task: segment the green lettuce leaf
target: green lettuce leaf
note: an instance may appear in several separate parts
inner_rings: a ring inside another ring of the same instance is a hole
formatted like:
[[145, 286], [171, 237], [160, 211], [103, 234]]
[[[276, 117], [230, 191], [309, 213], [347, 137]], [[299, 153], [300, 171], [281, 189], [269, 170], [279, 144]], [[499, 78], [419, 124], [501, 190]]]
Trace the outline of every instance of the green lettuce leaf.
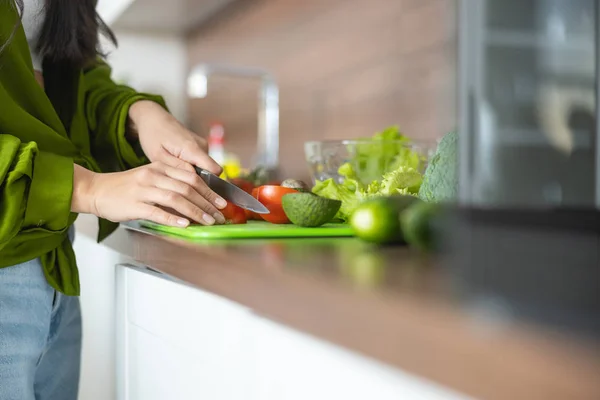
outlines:
[[[316, 194], [323, 197], [343, 201], [336, 218], [347, 221], [355, 209], [365, 200], [379, 196], [390, 196], [399, 194], [410, 195], [417, 195], [422, 182], [422, 175], [419, 171], [423, 160], [419, 153], [405, 146], [411, 141], [402, 134], [397, 126], [392, 126], [374, 135], [372, 139], [358, 145], [353, 159], [339, 167], [338, 173], [343, 179], [341, 184], [332, 179], [328, 179], [324, 181], [317, 181], [312, 191]], [[391, 140], [399, 142], [392, 145], [386, 144], [385, 146], [378, 142]], [[365, 184], [365, 180], [372, 183]]]
[[335, 218], [347, 221], [351, 214], [358, 206], [364, 197], [360, 195], [360, 190], [352, 190], [343, 184], [336, 183], [334, 179], [331, 178], [324, 181], [317, 181], [312, 190], [313, 193], [323, 197], [336, 200], [340, 200], [342, 204]]
[[399, 190], [414, 194], [418, 194], [422, 181], [422, 177], [421, 173], [411, 167], [400, 166], [397, 170], [385, 174], [381, 183], [381, 188], [380, 193], [389, 196], [399, 193]]
[[328, 179], [324, 181], [317, 181], [312, 191], [319, 196], [327, 198], [341, 201], [342, 205], [335, 218], [345, 221], [348, 220], [356, 208], [364, 201], [371, 198], [381, 196], [390, 196], [399, 194], [410, 195], [417, 195], [422, 181], [422, 175], [416, 170], [409, 167], [401, 167], [397, 170], [389, 173], [384, 176], [381, 182], [375, 181], [365, 187], [359, 183], [347, 184], [347, 180], [340, 184], [333, 179]]
[[[365, 180], [369, 181], [381, 179], [384, 174], [397, 169], [402, 166], [409, 167], [419, 170], [425, 160], [419, 153], [406, 146], [410, 144], [410, 139], [402, 134], [398, 126], [391, 126], [375, 134], [371, 139], [364, 139], [349, 148], [349, 152], [353, 155], [352, 160], [352, 164], [360, 173], [361, 177]], [[387, 143], [383, 146], [382, 142], [392, 141], [395, 143]], [[347, 177], [350, 179], [358, 179], [355, 177]]]

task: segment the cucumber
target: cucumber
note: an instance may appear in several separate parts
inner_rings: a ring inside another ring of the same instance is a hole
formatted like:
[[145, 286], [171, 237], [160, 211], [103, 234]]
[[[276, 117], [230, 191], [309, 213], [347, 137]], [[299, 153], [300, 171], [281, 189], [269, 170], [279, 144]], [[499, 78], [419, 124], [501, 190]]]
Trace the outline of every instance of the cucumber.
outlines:
[[432, 251], [435, 247], [434, 238], [434, 233], [433, 221], [440, 215], [442, 208], [440, 204], [425, 202], [420, 202], [411, 206], [401, 213], [400, 220], [404, 238], [408, 244], [424, 252]]

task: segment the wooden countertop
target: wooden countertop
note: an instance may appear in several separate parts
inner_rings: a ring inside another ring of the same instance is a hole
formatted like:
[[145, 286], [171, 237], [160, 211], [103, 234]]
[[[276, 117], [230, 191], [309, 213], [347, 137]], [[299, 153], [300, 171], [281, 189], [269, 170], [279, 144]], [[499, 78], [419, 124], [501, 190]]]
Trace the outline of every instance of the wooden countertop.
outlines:
[[[195, 243], [130, 231], [122, 227], [103, 244], [136, 262], [208, 291], [242, 304], [273, 320], [444, 385], [477, 398], [519, 400], [546, 399], [600, 399], [600, 343], [529, 325], [480, 305], [476, 306], [462, 301], [450, 274], [434, 262], [401, 247], [374, 250], [353, 239], [204, 242]], [[88, 216], [81, 216], [76, 224], [78, 233], [95, 238], [96, 221]]]

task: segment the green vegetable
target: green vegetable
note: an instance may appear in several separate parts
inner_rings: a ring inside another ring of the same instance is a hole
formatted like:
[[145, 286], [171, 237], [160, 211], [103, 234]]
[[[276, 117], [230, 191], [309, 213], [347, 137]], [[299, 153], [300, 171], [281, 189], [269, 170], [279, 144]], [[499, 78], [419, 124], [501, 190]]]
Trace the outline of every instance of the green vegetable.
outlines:
[[396, 170], [384, 175], [381, 182], [375, 181], [366, 186], [362, 184], [354, 178], [352, 169], [347, 163], [340, 168], [339, 174], [346, 177], [342, 184], [337, 183], [334, 179], [330, 179], [323, 181], [318, 181], [313, 189], [313, 193], [326, 198], [339, 200], [343, 203], [335, 218], [347, 221], [357, 207], [364, 201], [372, 198], [399, 194], [406, 195], [417, 195], [421, 182], [421, 174], [412, 168], [408, 167], [400, 167]]
[[440, 215], [442, 208], [439, 204], [433, 203], [429, 203], [421, 201], [413, 204], [400, 214], [400, 218], [404, 239], [411, 245], [423, 251], [429, 251], [433, 249], [435, 244], [434, 241], [435, 237], [434, 222]]
[[342, 205], [342, 202], [338, 200], [333, 200], [317, 196], [311, 193], [293, 193], [282, 196], [282, 204], [284, 212], [291, 222], [297, 225], [305, 227], [318, 227], [332, 220]]
[[249, 173], [245, 175], [239, 177], [250, 182], [256, 187], [264, 185], [268, 183], [271, 179], [270, 172], [266, 167], [259, 165]]
[[400, 213], [415, 202], [421, 201], [413, 196], [398, 196], [375, 198], [360, 205], [351, 216], [350, 223], [357, 237], [369, 242], [379, 244], [399, 243], [403, 242], [403, 238], [400, 220]]
[[416, 194], [419, 190], [422, 182], [422, 175], [415, 169], [411, 167], [401, 166], [395, 170], [383, 176], [383, 179], [379, 187], [379, 193], [388, 196], [400, 193], [401, 194], [412, 193]]
[[438, 146], [435, 154], [432, 158], [424, 174], [423, 181], [418, 194], [422, 200], [430, 202], [452, 202], [457, 198], [458, 190], [458, 133], [454, 131], [445, 135], [440, 142]]
[[[397, 195], [397, 194], [417, 196], [422, 182], [422, 175], [420, 171], [424, 156], [406, 146], [410, 143], [408, 138], [402, 135], [396, 125], [374, 135], [372, 139], [359, 143], [355, 149], [355, 155], [353, 159], [339, 167], [338, 173], [343, 179], [342, 184], [333, 179], [318, 181], [312, 191], [316, 194], [323, 197], [342, 201], [342, 205], [335, 218], [347, 221], [358, 206], [364, 201], [377, 197]], [[399, 141], [391, 144], [386, 141]]]
[[[371, 181], [380, 179], [384, 174], [397, 169], [401, 166], [410, 167], [419, 170], [423, 161], [423, 156], [407, 147], [410, 143], [410, 139], [403, 135], [400, 131], [398, 126], [391, 126], [382, 131], [377, 133], [371, 138], [353, 145], [350, 150], [353, 155], [352, 166], [358, 171], [363, 178], [363, 181]], [[381, 142], [389, 142], [384, 144]]]
[[301, 192], [305, 192], [310, 191], [310, 189], [308, 185], [304, 182], [300, 180], [292, 179], [285, 179], [281, 184], [282, 187], [291, 188], [297, 190]]

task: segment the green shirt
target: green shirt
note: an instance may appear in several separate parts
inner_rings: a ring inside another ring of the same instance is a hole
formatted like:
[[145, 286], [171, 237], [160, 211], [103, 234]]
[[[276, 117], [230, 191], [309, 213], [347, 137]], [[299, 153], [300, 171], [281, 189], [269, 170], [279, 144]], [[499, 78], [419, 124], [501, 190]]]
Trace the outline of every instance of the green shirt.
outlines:
[[[23, 29], [19, 27], [10, 43], [0, 55], [0, 267], [8, 267], [40, 257], [47, 280], [52, 287], [66, 295], [79, 295], [80, 289], [75, 256], [67, 234], [77, 215], [70, 212], [74, 163], [97, 172], [107, 172], [127, 169], [141, 165], [146, 161], [141, 151], [135, 149], [125, 138], [129, 107], [135, 102], [146, 98], [165, 105], [160, 97], [141, 94], [128, 87], [115, 84], [110, 77], [110, 68], [100, 61], [86, 69], [78, 70], [67, 66], [44, 63], [45, 90], [41, 88], [35, 79], [28, 45]], [[0, 1], [0, 43], [7, 42], [17, 21], [17, 12], [8, 2]], [[100, 219], [99, 242], [113, 232], [117, 225]]]

